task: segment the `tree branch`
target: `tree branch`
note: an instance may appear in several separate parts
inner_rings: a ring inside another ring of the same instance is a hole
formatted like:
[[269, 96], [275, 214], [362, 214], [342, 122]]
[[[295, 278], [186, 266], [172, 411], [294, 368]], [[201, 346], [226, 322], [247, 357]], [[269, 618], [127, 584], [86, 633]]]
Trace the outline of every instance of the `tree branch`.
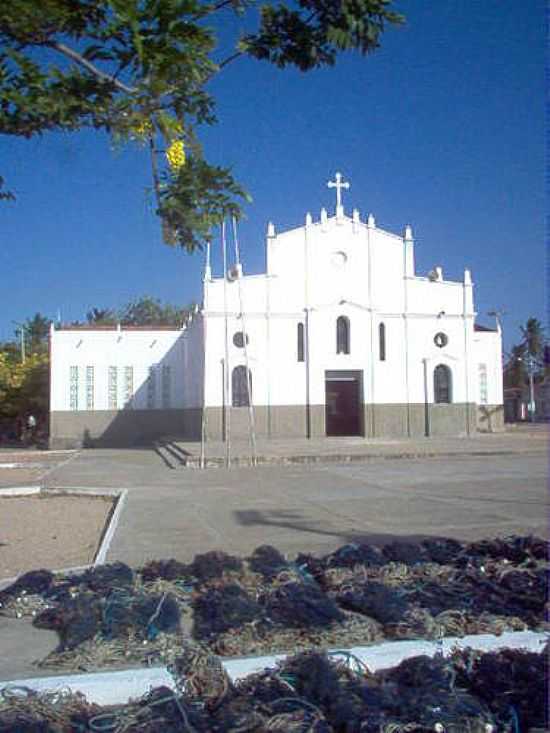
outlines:
[[219, 10], [228, 5], [230, 5], [234, 4], [234, 0], [220, 0], [220, 2], [219, 2], [213, 6], [213, 8], [212, 12], [215, 12]]
[[103, 72], [77, 52], [62, 43], [56, 41], [45, 44], [56, 50], [76, 63], [85, 68], [98, 78], [111, 83], [118, 89], [128, 94], [134, 94], [138, 90], [134, 87], [130, 87], [112, 76]]
[[228, 57], [218, 64], [219, 69], [221, 69], [236, 59], [243, 55], [243, 52], [239, 51], [234, 53]]

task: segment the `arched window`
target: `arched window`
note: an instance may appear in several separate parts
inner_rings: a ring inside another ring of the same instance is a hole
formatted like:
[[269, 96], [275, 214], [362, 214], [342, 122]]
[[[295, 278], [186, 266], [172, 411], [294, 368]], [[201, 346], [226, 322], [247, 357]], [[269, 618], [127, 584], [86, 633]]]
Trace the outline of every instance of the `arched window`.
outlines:
[[448, 366], [441, 364], [434, 369], [434, 403], [452, 403], [452, 373]]
[[297, 362], [304, 362], [305, 358], [304, 328], [304, 323], [298, 323], [297, 328]]
[[346, 354], [350, 354], [350, 324], [349, 319], [345, 316], [341, 316], [337, 318], [336, 327], [336, 353], [339, 354], [341, 353]]
[[386, 361], [386, 331], [384, 323], [379, 323], [379, 357], [380, 361]]
[[251, 372], [243, 365], [239, 365], [232, 370], [232, 407], [245, 407], [249, 406], [252, 393], [252, 381]]

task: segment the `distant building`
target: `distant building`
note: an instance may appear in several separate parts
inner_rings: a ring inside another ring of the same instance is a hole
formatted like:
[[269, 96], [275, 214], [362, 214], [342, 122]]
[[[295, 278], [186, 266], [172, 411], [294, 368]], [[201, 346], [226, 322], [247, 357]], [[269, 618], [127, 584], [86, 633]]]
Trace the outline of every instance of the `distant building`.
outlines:
[[51, 331], [51, 446], [90, 445], [130, 445], [169, 433], [199, 441], [202, 428], [208, 440], [248, 434], [251, 417], [256, 435], [271, 437], [342, 435], [393, 437], [470, 434], [478, 430], [499, 430], [503, 424], [501, 332], [476, 325], [472, 281], [467, 269], [461, 282], [446, 281], [439, 265], [425, 277], [415, 274], [413, 230], [407, 226], [402, 237], [378, 228], [372, 215], [363, 222], [356, 210], [347, 217], [340, 200], [341, 178], [336, 176], [337, 204], [334, 217], [323, 209], [317, 222], [308, 213], [304, 225], [278, 234], [270, 223], [267, 232], [267, 270], [262, 275], [244, 276], [240, 264], [233, 265], [224, 276], [214, 278], [209, 258], [205, 267], [202, 305], [181, 330], [119, 328], [59, 328]]

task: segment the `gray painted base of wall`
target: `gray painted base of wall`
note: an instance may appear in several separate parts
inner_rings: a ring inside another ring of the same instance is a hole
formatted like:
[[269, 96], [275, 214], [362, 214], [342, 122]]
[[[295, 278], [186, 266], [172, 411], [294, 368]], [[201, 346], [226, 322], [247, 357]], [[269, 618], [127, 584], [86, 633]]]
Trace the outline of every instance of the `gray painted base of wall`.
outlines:
[[150, 443], [155, 439], [165, 434], [190, 435], [195, 433], [200, 440], [201, 409], [193, 410], [166, 409], [160, 410], [87, 411], [62, 411], [50, 413], [50, 448], [103, 447], [127, 447]]
[[[473, 404], [429, 405], [380, 404], [364, 406], [361, 435], [367, 438], [399, 438], [433, 436], [461, 436], [475, 433], [477, 429], [477, 406]], [[326, 437], [325, 405], [312, 405], [308, 412], [304, 406], [280, 406], [268, 408], [264, 406], [254, 408], [255, 433], [259, 437], [272, 438], [299, 437]], [[223, 408], [207, 408], [206, 427], [207, 440], [223, 440], [227, 431], [227, 417]], [[248, 408], [230, 408], [229, 429], [233, 437], [248, 437]]]
[[481, 405], [477, 406], [477, 429], [482, 432], [499, 432], [504, 431], [504, 406], [502, 405]]
[[[50, 416], [50, 448], [100, 447], [126, 447], [150, 443], [161, 436], [174, 435], [194, 442], [201, 439], [201, 408], [195, 409], [52, 412]], [[425, 405], [384, 404], [364, 406], [361, 434], [367, 438], [399, 438], [433, 436], [458, 436], [472, 434], [477, 430], [496, 431], [503, 429], [503, 405], [479, 407], [475, 404]], [[303, 406], [280, 406], [274, 407], [258, 406], [254, 408], [254, 425], [256, 436], [260, 438], [325, 437], [325, 405], [313, 405], [308, 410]], [[230, 408], [229, 414], [222, 408], [212, 407], [206, 409], [206, 440], [224, 440], [229, 429], [232, 438], [247, 438], [249, 434], [249, 410], [245, 408]]]

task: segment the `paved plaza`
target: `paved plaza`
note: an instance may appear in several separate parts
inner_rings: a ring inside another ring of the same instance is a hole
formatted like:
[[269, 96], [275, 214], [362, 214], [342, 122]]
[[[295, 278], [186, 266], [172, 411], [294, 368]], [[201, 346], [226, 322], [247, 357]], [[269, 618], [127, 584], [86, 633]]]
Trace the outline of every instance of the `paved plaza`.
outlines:
[[[128, 489], [126, 502], [108, 554], [108, 560], [121, 560], [136, 566], [154, 557], [175, 557], [188, 562], [196, 553], [218, 548], [234, 553], [248, 553], [260, 544], [273, 544], [285, 552], [328, 552], [348, 541], [384, 541], [397, 537], [407, 538], [440, 535], [467, 539], [518, 532], [547, 533], [547, 435], [545, 425], [516, 431], [467, 439], [380, 442], [353, 439], [302, 444], [275, 442], [258, 446], [265, 459], [264, 466], [198, 469], [187, 468], [176, 460], [177, 448], [170, 453], [156, 447], [126, 450], [95, 450], [47, 455], [41, 475], [39, 454], [27, 459], [35, 468], [0, 469], [0, 485], [28, 485], [29, 481], [51, 487], [88, 490], [101, 488]], [[249, 454], [249, 445], [236, 446], [244, 461]], [[222, 459], [224, 447], [221, 443], [216, 457]]]

